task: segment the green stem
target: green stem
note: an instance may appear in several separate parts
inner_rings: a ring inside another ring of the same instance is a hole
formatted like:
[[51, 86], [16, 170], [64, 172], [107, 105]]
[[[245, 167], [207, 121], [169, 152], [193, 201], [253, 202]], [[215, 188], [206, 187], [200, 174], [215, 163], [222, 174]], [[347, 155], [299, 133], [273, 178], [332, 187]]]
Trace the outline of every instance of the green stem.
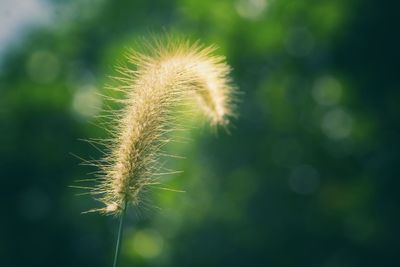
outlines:
[[115, 255], [114, 260], [113, 267], [116, 267], [117, 265], [118, 258], [120, 253], [120, 248], [122, 240], [123, 226], [124, 219], [127, 207], [127, 201], [125, 201], [124, 206], [124, 207], [120, 216], [120, 218], [118, 234], [116, 246]]

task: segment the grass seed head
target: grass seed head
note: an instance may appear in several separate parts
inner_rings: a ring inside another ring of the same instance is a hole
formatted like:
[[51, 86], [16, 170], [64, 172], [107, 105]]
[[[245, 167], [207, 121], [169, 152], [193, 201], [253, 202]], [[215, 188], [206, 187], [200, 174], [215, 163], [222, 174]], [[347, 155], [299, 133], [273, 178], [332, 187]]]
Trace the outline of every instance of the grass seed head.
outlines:
[[99, 165], [100, 173], [97, 184], [91, 191], [95, 198], [104, 204], [103, 208], [93, 210], [108, 214], [119, 214], [124, 208], [126, 202], [137, 206], [140, 202], [140, 194], [144, 188], [157, 183], [155, 178], [160, 170], [160, 165], [157, 161], [163, 146], [170, 141], [169, 137], [170, 133], [174, 128], [177, 114], [173, 111], [178, 107], [187, 103], [189, 98], [195, 99], [200, 109], [211, 125], [215, 126], [219, 125], [226, 126], [229, 117], [233, 115], [232, 107], [233, 103], [233, 90], [228, 75], [231, 69], [224, 61], [224, 57], [213, 55], [215, 48], [202, 46], [197, 43], [192, 44], [186, 41], [169, 39], [156, 41], [147, 45], [146, 52], [129, 51], [128, 60], [136, 66], [135, 70], [127, 68], [121, 70], [121, 86], [115, 89], [124, 92], [126, 97], [123, 101], [124, 107], [113, 114], [116, 122], [112, 130], [112, 140], [107, 144], [106, 155]]

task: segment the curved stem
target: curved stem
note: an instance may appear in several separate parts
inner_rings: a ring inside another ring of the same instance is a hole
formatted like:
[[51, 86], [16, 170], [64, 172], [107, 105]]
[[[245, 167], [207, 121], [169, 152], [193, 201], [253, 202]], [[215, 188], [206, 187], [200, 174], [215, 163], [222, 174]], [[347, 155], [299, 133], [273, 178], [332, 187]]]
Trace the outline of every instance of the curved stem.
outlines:
[[122, 240], [123, 226], [124, 219], [127, 207], [127, 201], [125, 201], [124, 206], [124, 207], [120, 216], [120, 219], [118, 233], [116, 247], [114, 259], [113, 267], [116, 267], [117, 265], [118, 258], [120, 253], [120, 248]]

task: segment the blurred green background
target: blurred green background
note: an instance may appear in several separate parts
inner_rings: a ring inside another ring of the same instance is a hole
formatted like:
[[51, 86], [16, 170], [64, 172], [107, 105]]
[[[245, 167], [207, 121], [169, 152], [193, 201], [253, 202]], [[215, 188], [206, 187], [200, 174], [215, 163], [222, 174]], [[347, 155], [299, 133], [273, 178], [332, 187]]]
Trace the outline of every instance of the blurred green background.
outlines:
[[111, 266], [117, 227], [116, 218], [80, 213], [98, 205], [89, 196], [76, 196], [78, 190], [67, 187], [76, 180], [91, 178], [93, 168], [82, 166], [72, 153], [87, 159], [100, 159], [101, 153], [80, 139], [107, 137], [107, 133], [97, 126], [95, 117], [106, 104], [96, 93], [109, 94], [105, 87], [115, 73], [114, 66], [127, 63], [123, 54], [143, 36], [172, 31], [207, 44], [215, 43], [233, 68], [232, 78], [243, 94], [238, 109], [239, 116], [229, 134], [222, 130], [215, 134], [207, 129], [195, 129], [188, 134], [192, 141], [176, 147], [174, 151], [187, 158], [172, 163], [172, 167], [185, 172], [162, 179], [166, 186], [186, 191], [179, 193], [156, 190], [149, 194], [143, 207], [129, 212], [123, 244], [120, 266], [308, 266], [335, 267], [360, 266], [400, 266], [399, 173], [398, 161], [400, 100], [399, 71], [399, 36], [396, 21], [400, 5], [394, 1], [330, 0], [252, 0], [218, 1], [214, 0], [136, 1], [78, 0], [74, 1], [0, 0], [0, 208], [0, 266]]

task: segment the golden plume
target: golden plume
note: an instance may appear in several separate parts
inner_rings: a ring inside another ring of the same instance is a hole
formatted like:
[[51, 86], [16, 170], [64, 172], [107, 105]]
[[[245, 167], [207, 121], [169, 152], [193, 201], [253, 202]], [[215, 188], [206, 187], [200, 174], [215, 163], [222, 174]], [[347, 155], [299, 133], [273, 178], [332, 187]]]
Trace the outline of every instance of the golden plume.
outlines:
[[187, 41], [174, 41], [168, 38], [164, 43], [157, 41], [148, 46], [147, 52], [129, 52], [128, 60], [136, 66], [135, 71], [128, 68], [121, 70], [123, 84], [117, 89], [123, 91], [126, 97], [121, 101], [125, 106], [114, 114], [117, 126], [111, 130], [113, 134], [112, 142], [107, 145], [108, 155], [101, 161], [98, 182], [91, 192], [99, 201], [103, 203], [104, 207], [92, 211], [99, 211], [106, 214], [120, 214], [128, 204], [138, 205], [140, 201], [140, 192], [146, 187], [157, 183], [154, 177], [159, 167], [157, 160], [161, 153], [161, 148], [169, 141], [168, 136], [174, 129], [176, 116], [174, 112], [175, 108], [186, 103], [188, 98], [194, 98], [211, 125], [227, 125], [229, 117], [233, 115], [232, 108], [232, 100], [233, 90], [228, 75], [231, 69], [224, 61], [224, 57], [212, 55], [216, 48], [202, 46], [197, 43], [191, 44]]

